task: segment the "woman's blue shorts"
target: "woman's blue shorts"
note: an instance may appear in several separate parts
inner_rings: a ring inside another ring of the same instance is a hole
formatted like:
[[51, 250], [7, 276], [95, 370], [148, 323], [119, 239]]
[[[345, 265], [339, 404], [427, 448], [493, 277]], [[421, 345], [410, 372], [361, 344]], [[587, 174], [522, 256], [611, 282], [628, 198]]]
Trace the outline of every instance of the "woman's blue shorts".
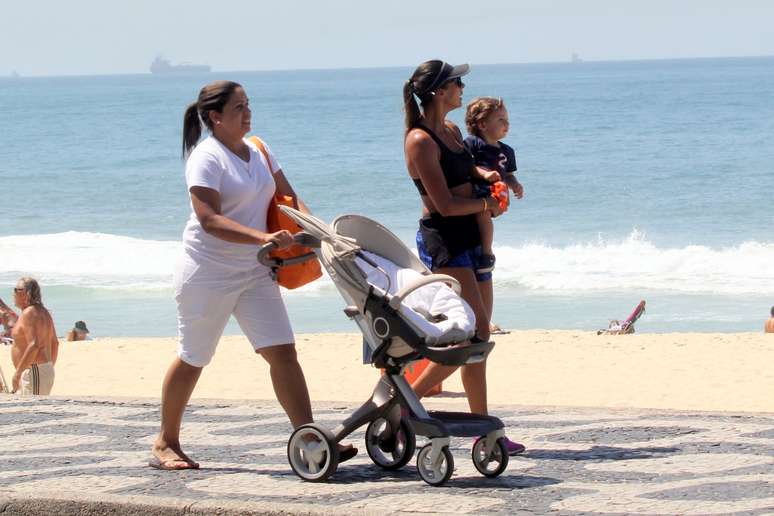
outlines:
[[[482, 268], [483, 251], [480, 244], [451, 258], [444, 266], [450, 268], [470, 268], [474, 273], [478, 282], [484, 282], [492, 279], [492, 271], [480, 274], [476, 273], [477, 268]], [[424, 241], [420, 232], [418, 230], [416, 238], [417, 248], [420, 260], [432, 271], [434, 269], [432, 257], [428, 253]]]

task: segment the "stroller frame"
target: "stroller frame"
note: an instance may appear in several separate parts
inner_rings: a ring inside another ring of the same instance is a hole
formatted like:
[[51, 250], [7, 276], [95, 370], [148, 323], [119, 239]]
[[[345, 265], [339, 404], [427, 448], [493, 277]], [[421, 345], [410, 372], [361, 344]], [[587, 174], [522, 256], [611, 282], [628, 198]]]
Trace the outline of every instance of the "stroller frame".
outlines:
[[[288, 442], [287, 453], [290, 466], [297, 475], [308, 481], [324, 481], [336, 472], [339, 460], [338, 443], [360, 427], [366, 424], [366, 450], [374, 463], [387, 470], [400, 469], [412, 459], [416, 446], [416, 435], [426, 436], [430, 442], [422, 447], [417, 455], [417, 471], [423, 480], [433, 486], [443, 485], [451, 476], [455, 465], [450, 450], [450, 437], [478, 437], [473, 446], [472, 457], [476, 470], [488, 477], [496, 477], [506, 469], [509, 459], [504, 440], [504, 425], [497, 417], [458, 412], [427, 411], [402, 374], [409, 362], [424, 357], [441, 364], [458, 366], [484, 361], [494, 345], [493, 342], [471, 340], [451, 345], [431, 345], [398, 313], [402, 300], [414, 290], [434, 282], [451, 283], [459, 295], [460, 283], [450, 276], [431, 274], [393, 234], [376, 222], [361, 216], [349, 215], [338, 217], [331, 227], [314, 217], [283, 206], [281, 210], [296, 221], [304, 231], [295, 235], [296, 242], [313, 249], [347, 302], [355, 302], [344, 309], [345, 314], [357, 323], [369, 343], [376, 343], [370, 361], [384, 371], [369, 399], [332, 430], [313, 423], [296, 428]], [[355, 256], [371, 264], [361, 250], [365, 249], [357, 234], [361, 224], [388, 242], [380, 251], [400, 246], [407, 254], [398, 257], [402, 264], [418, 270], [424, 275], [393, 295], [365, 282], [367, 293], [356, 300], [337, 283], [336, 279], [350, 283], [358, 280], [349, 275], [343, 262], [353, 264]], [[266, 244], [258, 254], [258, 260], [273, 269], [310, 258], [306, 256], [277, 262], [268, 257], [274, 244]], [[389, 352], [396, 340], [408, 346], [408, 351], [397, 357]]]

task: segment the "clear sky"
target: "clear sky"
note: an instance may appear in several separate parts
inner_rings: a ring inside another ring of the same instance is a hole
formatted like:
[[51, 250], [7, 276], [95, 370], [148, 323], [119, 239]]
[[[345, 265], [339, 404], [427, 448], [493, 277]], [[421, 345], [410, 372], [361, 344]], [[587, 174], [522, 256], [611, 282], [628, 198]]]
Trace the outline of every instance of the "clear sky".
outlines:
[[42, 75], [144, 73], [155, 56], [161, 53], [175, 63], [185, 61], [210, 64], [215, 71], [355, 67], [412, 66], [435, 56], [452, 62], [507, 63], [567, 61], [574, 52], [585, 60], [615, 60], [692, 57], [774, 55], [774, 0], [448, 0], [444, 1], [398, 0], [299, 0], [227, 2], [192, 0], [0, 0], [0, 74]]

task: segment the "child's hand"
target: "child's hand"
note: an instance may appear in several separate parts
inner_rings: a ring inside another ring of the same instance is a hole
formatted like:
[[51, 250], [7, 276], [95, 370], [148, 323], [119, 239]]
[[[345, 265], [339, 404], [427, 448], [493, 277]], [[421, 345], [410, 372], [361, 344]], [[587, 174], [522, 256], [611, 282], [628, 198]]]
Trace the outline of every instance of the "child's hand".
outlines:
[[491, 183], [494, 183], [501, 180], [501, 176], [497, 171], [491, 170], [481, 170], [481, 175], [483, 179]]
[[510, 185], [514, 195], [517, 199], [521, 199], [523, 196], [524, 189], [522, 185], [517, 180], [513, 180], [515, 181]]

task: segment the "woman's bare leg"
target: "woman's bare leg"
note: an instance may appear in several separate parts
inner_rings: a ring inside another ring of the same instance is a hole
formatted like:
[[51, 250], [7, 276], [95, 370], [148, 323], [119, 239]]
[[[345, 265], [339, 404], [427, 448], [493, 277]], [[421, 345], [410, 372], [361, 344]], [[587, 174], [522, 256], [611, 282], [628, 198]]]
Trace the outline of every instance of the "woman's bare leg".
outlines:
[[478, 282], [479, 290], [483, 305], [484, 305], [486, 316], [487, 314], [487, 321], [491, 322], [493, 311], [493, 283], [491, 279], [483, 282]]
[[293, 427], [295, 428], [313, 421], [310, 400], [308, 390], [303, 372], [297, 358], [296, 350], [293, 343], [262, 348], [257, 351], [266, 360], [270, 367], [270, 374], [274, 390], [278, 401], [287, 414]]
[[[269, 363], [272, 382], [276, 397], [288, 416], [294, 428], [313, 422], [310, 399], [303, 371], [297, 359], [297, 354], [293, 343], [262, 348], [256, 351]], [[339, 445], [339, 451], [348, 450], [352, 445]]]
[[429, 362], [427, 366], [411, 386], [419, 398], [424, 397], [430, 389], [450, 376], [453, 372], [457, 370], [459, 366], [447, 366], [432, 362]]
[[467, 395], [469, 405], [471, 413], [484, 415], [488, 414], [487, 388], [486, 379], [486, 360], [478, 363], [466, 365], [461, 367], [461, 377], [464, 389]]
[[171, 469], [184, 469], [199, 468], [198, 464], [191, 459], [182, 451], [179, 439], [180, 430], [183, 414], [196, 384], [201, 374], [202, 368], [189, 365], [178, 357], [172, 362], [165, 376], [162, 389], [161, 426], [160, 432], [152, 448], [152, 453], [160, 462], [163, 467]]

